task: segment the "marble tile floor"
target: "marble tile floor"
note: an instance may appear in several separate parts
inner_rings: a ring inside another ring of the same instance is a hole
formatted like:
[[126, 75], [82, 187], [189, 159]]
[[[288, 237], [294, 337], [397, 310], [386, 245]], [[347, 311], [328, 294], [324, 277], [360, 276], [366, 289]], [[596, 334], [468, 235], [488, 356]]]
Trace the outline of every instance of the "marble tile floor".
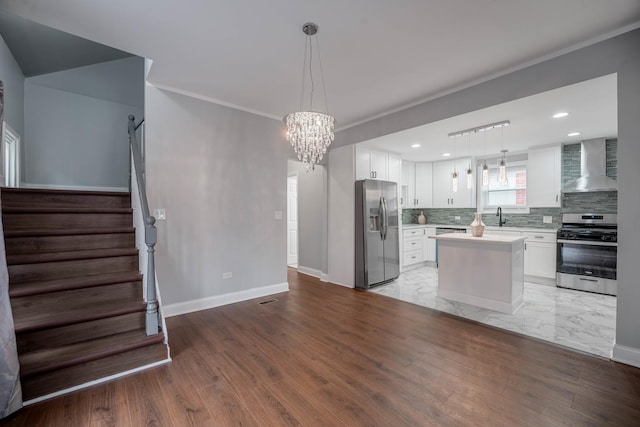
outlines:
[[525, 282], [524, 287], [524, 305], [514, 314], [506, 314], [462, 303], [447, 300], [437, 296], [438, 272], [436, 268], [422, 267], [401, 274], [399, 278], [393, 282], [371, 289], [372, 292], [448, 313], [497, 327], [555, 343], [564, 346], [610, 359], [614, 343], [616, 315], [616, 297], [558, 288], [551, 286]]

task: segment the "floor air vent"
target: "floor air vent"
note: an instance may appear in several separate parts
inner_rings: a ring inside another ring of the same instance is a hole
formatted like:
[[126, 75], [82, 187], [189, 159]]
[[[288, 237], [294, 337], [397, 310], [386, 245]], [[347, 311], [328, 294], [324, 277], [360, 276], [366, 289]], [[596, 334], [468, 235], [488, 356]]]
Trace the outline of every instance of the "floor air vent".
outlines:
[[261, 305], [265, 305], [268, 304], [279, 301], [276, 299], [270, 299], [268, 300], [262, 301], [257, 304]]

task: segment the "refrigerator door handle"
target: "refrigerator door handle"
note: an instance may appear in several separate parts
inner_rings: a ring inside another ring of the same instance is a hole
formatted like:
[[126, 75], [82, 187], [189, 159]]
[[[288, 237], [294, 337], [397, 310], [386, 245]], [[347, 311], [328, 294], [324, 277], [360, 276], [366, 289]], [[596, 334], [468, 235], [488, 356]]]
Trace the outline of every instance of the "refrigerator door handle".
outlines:
[[388, 228], [388, 213], [386, 200], [383, 196], [382, 198], [383, 208], [384, 208], [383, 217], [384, 231], [383, 240], [386, 240]]
[[380, 220], [380, 226], [379, 228], [381, 240], [384, 240], [385, 220], [385, 211], [384, 206], [383, 197], [380, 197], [379, 202], [379, 208], [378, 213]]

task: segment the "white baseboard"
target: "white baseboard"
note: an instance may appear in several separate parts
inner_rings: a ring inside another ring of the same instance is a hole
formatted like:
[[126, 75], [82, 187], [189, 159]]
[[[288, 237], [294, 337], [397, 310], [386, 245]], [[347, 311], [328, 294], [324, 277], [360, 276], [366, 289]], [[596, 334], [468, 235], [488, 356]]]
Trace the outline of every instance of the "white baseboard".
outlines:
[[66, 185], [48, 184], [21, 183], [20, 187], [24, 188], [37, 189], [69, 190], [82, 191], [92, 191], [115, 192], [129, 192], [129, 189], [125, 187], [114, 187], [92, 186]]
[[301, 273], [315, 277], [319, 279], [321, 278], [323, 273], [320, 270], [302, 266], [298, 265], [297, 269], [299, 273]]
[[324, 282], [328, 282], [329, 281], [329, 277], [327, 273], [322, 273], [320, 277], [320, 280]]
[[621, 345], [619, 344], [615, 344], [613, 349], [612, 356], [612, 360], [617, 362], [624, 363], [636, 367], [640, 368], [640, 349]]
[[256, 288], [209, 297], [166, 305], [163, 308], [164, 317], [171, 317], [175, 316], [212, 308], [262, 297], [278, 293], [286, 292], [290, 289], [287, 282], [283, 283]]

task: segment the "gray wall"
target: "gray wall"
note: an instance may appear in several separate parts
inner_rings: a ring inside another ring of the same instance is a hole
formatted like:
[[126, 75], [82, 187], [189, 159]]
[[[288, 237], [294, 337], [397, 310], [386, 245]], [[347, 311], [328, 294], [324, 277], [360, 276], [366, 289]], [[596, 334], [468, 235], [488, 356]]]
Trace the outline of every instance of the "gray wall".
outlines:
[[[292, 147], [283, 141], [281, 122], [147, 86], [146, 91], [146, 126], [148, 191], [151, 208], [166, 208], [167, 221], [159, 222], [156, 264], [163, 305], [209, 298], [286, 282], [286, 219], [274, 221], [274, 210], [286, 212], [286, 193], [287, 161]], [[222, 272], [232, 272], [232, 279], [222, 280]]]
[[4, 120], [17, 132], [24, 138], [24, 85], [25, 79], [20, 68], [0, 35], [0, 79], [4, 84]]
[[333, 148], [357, 143], [377, 137], [494, 105], [612, 73], [618, 73], [618, 174], [619, 192], [618, 214], [620, 237], [618, 255], [618, 292], [616, 346], [614, 357], [623, 358], [625, 353], [640, 367], [640, 309], [640, 287], [637, 280], [637, 258], [640, 251], [640, 228], [636, 226], [640, 213], [640, 199], [637, 195], [637, 187], [640, 182], [640, 144], [638, 140], [640, 127], [640, 29], [630, 32], [468, 88], [416, 106], [339, 132]]
[[129, 161], [127, 133], [127, 116], [133, 114], [139, 118], [143, 116], [144, 96], [144, 62], [142, 58], [129, 58], [25, 79], [25, 107], [24, 180], [27, 184], [79, 187], [91, 187], [128, 188]]
[[303, 267], [319, 271], [326, 274], [327, 270], [327, 171], [323, 165], [317, 165], [313, 171], [307, 172], [303, 163], [290, 160], [288, 164], [288, 176], [298, 176], [298, 197], [298, 267]]

